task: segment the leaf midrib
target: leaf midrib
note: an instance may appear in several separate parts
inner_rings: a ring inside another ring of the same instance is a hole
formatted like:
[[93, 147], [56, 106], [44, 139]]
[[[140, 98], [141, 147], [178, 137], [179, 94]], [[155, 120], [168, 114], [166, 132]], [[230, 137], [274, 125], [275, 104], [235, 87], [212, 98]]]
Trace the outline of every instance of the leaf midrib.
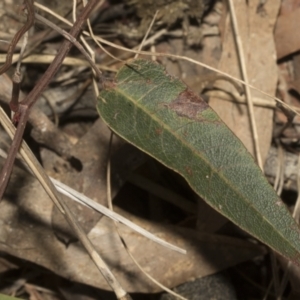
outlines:
[[[145, 105], [141, 105], [140, 102], [146, 95], [146, 94], [139, 98], [138, 102], [134, 100], [131, 96], [123, 92], [123, 90], [119, 88], [114, 89], [120, 94], [126, 99], [127, 99], [136, 107], [142, 111], [151, 118], [164, 128], [170, 134], [176, 139], [180, 140], [184, 146], [194, 153], [206, 163], [221, 180], [235, 192], [240, 198], [245, 200], [249, 207], [251, 207], [262, 220], [264, 222], [268, 223], [285, 241], [287, 240], [283, 234], [268, 220], [270, 219], [266, 219], [264, 215], [260, 213], [258, 209], [254, 205], [248, 198], [241, 194], [240, 189], [236, 189], [232, 186], [231, 181], [229, 181], [223, 173], [217, 172], [215, 167], [204, 157], [200, 154], [202, 153], [198, 150], [192, 147], [187, 143], [185, 139], [173, 132], [168, 124], [164, 122], [159, 118], [157, 117], [156, 113], [150, 115], [149, 111]], [[177, 170], [172, 167], [171, 169], [182, 176], [189, 182], [188, 178]], [[158, 159], [161, 163], [166, 164], [162, 159], [155, 157], [155, 159]], [[151, 152], [146, 151], [150, 156], [153, 156]], [[158, 85], [150, 91], [154, 89], [159, 88], [160, 85]], [[296, 251], [297, 253], [297, 247], [292, 246]], [[128, 139], [124, 136], [122, 137], [128, 141]], [[127, 80], [125, 79], [122, 81], [124, 82]], [[170, 168], [169, 164], [166, 166]], [[212, 109], [210, 106], [208, 109]], [[145, 151], [144, 149], [140, 150]]]

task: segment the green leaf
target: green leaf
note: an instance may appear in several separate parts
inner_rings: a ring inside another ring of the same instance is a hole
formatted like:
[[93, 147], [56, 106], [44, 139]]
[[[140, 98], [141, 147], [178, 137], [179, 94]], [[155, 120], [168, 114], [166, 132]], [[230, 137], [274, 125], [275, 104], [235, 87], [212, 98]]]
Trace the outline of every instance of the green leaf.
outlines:
[[102, 118], [112, 130], [129, 142], [183, 176], [192, 188], [215, 209], [240, 227], [295, 263], [300, 264], [300, 233], [299, 228], [283, 203], [268, 182], [248, 151], [240, 141], [221, 120], [217, 114], [198, 96], [191, 91], [183, 82], [168, 75], [162, 66], [154, 62], [138, 59], [127, 64], [117, 73], [115, 81], [105, 88], [99, 95], [97, 108]]

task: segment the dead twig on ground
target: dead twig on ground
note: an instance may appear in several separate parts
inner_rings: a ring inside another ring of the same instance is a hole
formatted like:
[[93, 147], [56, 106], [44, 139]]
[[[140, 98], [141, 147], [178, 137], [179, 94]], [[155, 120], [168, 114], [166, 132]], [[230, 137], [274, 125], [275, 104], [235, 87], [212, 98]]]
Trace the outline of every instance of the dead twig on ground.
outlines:
[[17, 32], [9, 45], [7, 53], [6, 60], [4, 64], [0, 69], [0, 75], [4, 73], [10, 68], [12, 61], [14, 51], [18, 42], [21, 38], [31, 27], [34, 23], [35, 16], [33, 4], [32, 5], [31, 0], [24, 0], [26, 8], [28, 13], [27, 16], [27, 20], [26, 22], [21, 29]]
[[[6, 160], [0, 175], [0, 199], [2, 199], [5, 190], [11, 173], [16, 156], [22, 142], [22, 138], [29, 115], [30, 108], [34, 105], [38, 98], [57, 72], [59, 69], [65, 57], [71, 48], [80, 32], [83, 25], [94, 8], [97, 4], [99, 0], [90, 0], [79, 15], [68, 34], [64, 35], [66, 38], [62, 44], [55, 58], [39, 81], [25, 99], [18, 103], [18, 97], [13, 97], [10, 103], [10, 108], [15, 113], [14, 118], [14, 122], [18, 124], [16, 132]], [[79, 239], [82, 243], [92, 259], [115, 293], [118, 299], [130, 299], [130, 296], [124, 290], [101, 258], [66, 204], [60, 197], [57, 191], [49, 179], [41, 169], [39, 173], [41, 183], [44, 184], [48, 193], [61, 212], [65, 216], [67, 220]], [[23, 35], [32, 25], [35, 17], [33, 5], [31, 0], [25, 0], [28, 13], [26, 24], [17, 32], [10, 45], [5, 64], [0, 70], [0, 74], [8, 70], [11, 64], [14, 49], [18, 41]], [[38, 164], [37, 167], [41, 168]]]
[[[0, 173], [0, 199], [2, 198], [8, 182], [13, 166], [15, 158], [19, 148], [28, 118], [30, 108], [36, 102], [38, 98], [49, 83], [60, 67], [65, 57], [72, 46], [72, 43], [68, 40], [64, 40], [55, 58], [39, 81], [25, 99], [18, 103], [10, 103], [10, 107], [15, 113], [14, 122], [18, 124], [16, 133], [9, 151], [8, 157]], [[4, 66], [6, 71], [7, 66], [7, 62], [10, 62], [15, 44], [20, 39], [21, 35], [29, 29], [28, 24], [32, 25], [34, 18], [34, 11], [32, 3], [28, 0], [26, 2], [28, 13], [28, 19], [24, 31], [24, 26], [18, 31], [11, 44], [8, 55], [8, 60]], [[76, 38], [80, 31], [82, 26], [88, 17], [94, 6], [98, 2], [95, 0], [90, 0], [86, 7], [85, 7], [72, 27], [69, 33], [73, 38]]]

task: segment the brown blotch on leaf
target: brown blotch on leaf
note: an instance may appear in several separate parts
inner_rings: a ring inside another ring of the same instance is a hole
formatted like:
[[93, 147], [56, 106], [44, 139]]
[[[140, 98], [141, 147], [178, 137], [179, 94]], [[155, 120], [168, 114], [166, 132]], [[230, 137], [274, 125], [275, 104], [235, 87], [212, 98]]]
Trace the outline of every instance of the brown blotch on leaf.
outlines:
[[187, 166], [185, 166], [185, 169], [188, 175], [191, 176], [193, 175], [193, 171], [192, 171], [191, 167]]
[[173, 101], [168, 105], [169, 108], [177, 113], [178, 116], [185, 117], [195, 120], [197, 119], [196, 116], [200, 113], [208, 108], [209, 108], [209, 106], [201, 97], [197, 95], [189, 89], [187, 88], [186, 90], [179, 94], [179, 96]]
[[156, 128], [155, 131], [156, 135], [158, 135], [158, 136], [162, 134], [163, 130], [163, 128]]

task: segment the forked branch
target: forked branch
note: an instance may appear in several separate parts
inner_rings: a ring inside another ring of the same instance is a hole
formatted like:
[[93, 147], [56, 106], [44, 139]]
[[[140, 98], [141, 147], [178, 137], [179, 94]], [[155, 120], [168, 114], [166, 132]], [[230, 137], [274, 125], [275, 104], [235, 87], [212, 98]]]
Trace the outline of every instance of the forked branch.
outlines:
[[[26, 124], [28, 119], [30, 107], [36, 102], [38, 98], [52, 79], [59, 69], [65, 57], [73, 45], [70, 40], [64, 40], [55, 58], [39, 81], [25, 99], [21, 101], [18, 105], [11, 105], [11, 109], [15, 112], [14, 122], [18, 124], [16, 134], [9, 149], [8, 156], [2, 169], [0, 175], [0, 199], [2, 199], [5, 190], [8, 183], [9, 179], [17, 153], [21, 143]], [[25, 25], [19, 30], [10, 45], [9, 50], [10, 51], [7, 55], [7, 59], [5, 65], [0, 69], [4, 73], [10, 66], [14, 49], [18, 41], [25, 32], [30, 28], [34, 21], [34, 9], [31, 0], [25, 0], [26, 7], [28, 12], [27, 21]], [[86, 6], [85, 6], [70, 30], [69, 35], [76, 38], [80, 32], [81, 28], [98, 1], [99, 0], [90, 0]]]
[[[19, 103], [16, 102], [11, 105], [11, 109], [15, 112], [14, 121], [18, 124], [16, 132], [14, 136], [13, 141], [8, 153], [8, 156], [2, 169], [0, 176], [0, 200], [2, 198], [10, 176], [15, 158], [21, 144], [24, 131], [28, 119], [30, 107], [35, 103], [40, 95], [56, 73], [61, 65], [65, 57], [69, 51], [77, 36], [80, 32], [82, 26], [97, 3], [99, 0], [90, 0], [84, 8], [67, 36], [68, 39], [64, 41], [57, 55], [37, 84], [24, 100]], [[44, 176], [44, 181], [49, 184], [52, 197], [51, 197], [58, 206], [60, 210], [65, 216], [70, 225], [82, 243], [100, 271], [114, 291], [118, 299], [131, 299], [129, 295], [122, 288], [102, 259], [95, 250], [92, 244], [71, 212], [65, 202], [61, 200], [56, 190], [52, 185], [48, 177]], [[11, 61], [12, 53], [17, 42], [20, 38], [32, 24], [32, 17], [34, 20], [34, 15], [32, 3], [28, 0], [26, 1], [28, 12], [27, 26], [21, 29], [14, 38], [9, 50], [8, 58], [2, 70], [4, 72], [10, 67]]]

